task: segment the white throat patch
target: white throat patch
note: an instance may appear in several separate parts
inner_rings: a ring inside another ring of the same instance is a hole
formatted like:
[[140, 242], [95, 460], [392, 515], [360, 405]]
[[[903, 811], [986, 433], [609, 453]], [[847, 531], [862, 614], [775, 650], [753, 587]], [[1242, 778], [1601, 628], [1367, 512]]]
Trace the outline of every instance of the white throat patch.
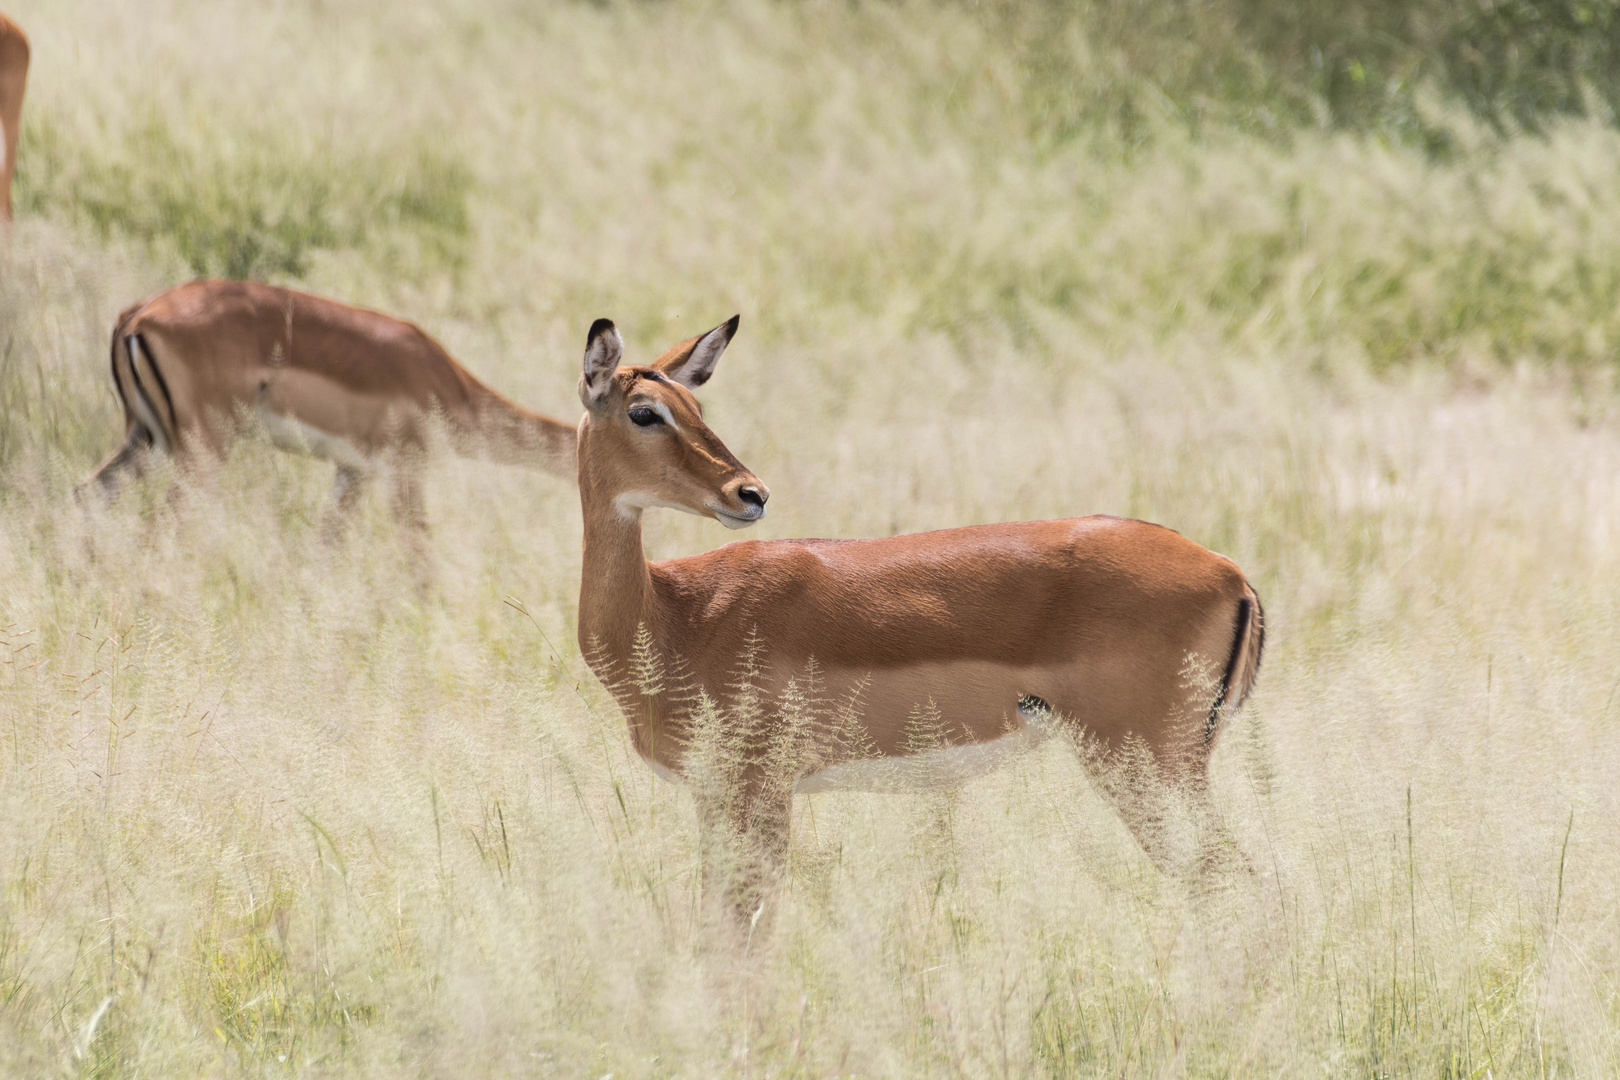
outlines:
[[640, 492], [626, 492], [614, 497], [614, 508], [621, 517], [628, 519], [636, 518], [645, 509], [657, 507], [673, 509], [706, 517], [684, 505], [660, 499], [648, 493]]

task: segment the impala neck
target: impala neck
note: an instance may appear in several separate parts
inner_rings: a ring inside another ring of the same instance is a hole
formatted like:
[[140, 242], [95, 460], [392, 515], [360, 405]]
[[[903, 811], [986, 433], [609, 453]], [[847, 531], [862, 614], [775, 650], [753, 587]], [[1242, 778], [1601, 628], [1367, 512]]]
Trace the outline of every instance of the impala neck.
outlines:
[[469, 455], [489, 459], [501, 464], [514, 465], [572, 477], [576, 470], [576, 433], [573, 427], [528, 409], [486, 387], [478, 387], [480, 393], [475, 394], [475, 422], [458, 443], [458, 450]]
[[620, 511], [613, 503], [616, 493], [592, 471], [588, 455], [580, 453], [579, 477], [584, 529], [581, 587], [579, 606], [579, 640], [588, 658], [598, 645], [612, 659], [628, 655], [639, 626], [651, 623], [653, 594], [650, 569], [643, 553], [641, 510]]

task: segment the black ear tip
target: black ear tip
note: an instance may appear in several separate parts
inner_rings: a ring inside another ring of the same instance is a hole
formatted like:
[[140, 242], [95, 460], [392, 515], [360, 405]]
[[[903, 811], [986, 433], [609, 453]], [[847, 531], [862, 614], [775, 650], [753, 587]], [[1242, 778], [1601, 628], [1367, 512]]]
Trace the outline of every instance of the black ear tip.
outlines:
[[587, 343], [594, 341], [600, 336], [615, 329], [614, 323], [610, 320], [605, 318], [599, 318], [592, 323], [587, 336]]
[[740, 323], [740, 314], [735, 314], [724, 324], [728, 329], [728, 338], [735, 335]]

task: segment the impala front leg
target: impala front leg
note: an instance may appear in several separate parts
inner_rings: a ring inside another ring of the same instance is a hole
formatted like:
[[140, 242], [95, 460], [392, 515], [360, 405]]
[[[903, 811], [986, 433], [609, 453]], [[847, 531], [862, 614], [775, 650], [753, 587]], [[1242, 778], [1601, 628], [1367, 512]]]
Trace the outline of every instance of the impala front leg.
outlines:
[[746, 949], [754, 936], [767, 934], [774, 919], [775, 894], [781, 880], [790, 838], [792, 785], [749, 782], [727, 793], [698, 794], [702, 908], [711, 915], [717, 914]]
[[368, 473], [354, 466], [338, 464], [334, 474], [332, 489], [332, 503], [323, 516], [320, 533], [323, 542], [334, 544], [341, 540], [365, 491], [370, 478]]
[[431, 584], [432, 570], [429, 547], [429, 530], [420, 467], [414, 455], [401, 455], [396, 457], [390, 468], [393, 491], [392, 505], [396, 519], [402, 527], [402, 540], [405, 545], [419, 592], [425, 593]]

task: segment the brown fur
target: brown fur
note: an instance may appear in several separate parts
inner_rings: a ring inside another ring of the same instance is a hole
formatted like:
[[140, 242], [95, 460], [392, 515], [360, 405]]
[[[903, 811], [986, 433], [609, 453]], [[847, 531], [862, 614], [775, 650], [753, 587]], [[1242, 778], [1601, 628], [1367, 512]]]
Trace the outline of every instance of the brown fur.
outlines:
[[[1019, 701], [1038, 697], [1072, 737], [1091, 740], [1103, 762], [1138, 747], [1146, 750], [1157, 777], [1199, 798], [1211, 749], [1205, 716], [1237, 708], [1254, 683], [1262, 644], [1258, 599], [1235, 564], [1164, 527], [1110, 516], [988, 525], [869, 540], [787, 540], [733, 543], [704, 554], [649, 564], [642, 555], [640, 511], [622, 504], [670, 505], [707, 516], [747, 511], [737, 492], [763, 486], [708, 429], [688, 387], [649, 377], [653, 370], [679, 377], [693, 341], [667, 352], [653, 368], [619, 368], [582, 420], [579, 431], [579, 475], [585, 530], [578, 636], [589, 663], [615, 693], [640, 754], [678, 773], [689, 766], [696, 692], [726, 701], [744, 654], [755, 654], [755, 686], [776, 701], [792, 679], [803, 686], [813, 659], [824, 700], [858, 702], [854, 734], [813, 729], [782, 783], [748, 778], [735, 828], [756, 836], [764, 853], [785, 851], [786, 807], [748, 805], [784, 797], [798, 777], [861, 756], [901, 757], [916, 748], [918, 716], [925, 717], [932, 745], [983, 744], [1022, 727]], [[687, 684], [649, 695], [628, 676], [649, 654]], [[1149, 852], [1155, 852], [1153, 813], [1125, 804], [1120, 809]], [[636, 405], [657, 401], [676, 423], [640, 429], [627, 418]], [[735, 733], [735, 745], [767, 745], [778, 717], [768, 710], [753, 714], [760, 731]]]
[[3, 138], [4, 160], [0, 164], [0, 214], [7, 223], [12, 219], [11, 185], [14, 172], [18, 144], [20, 119], [30, 58], [30, 45], [24, 32], [6, 17], [0, 14], [0, 134]]
[[[116, 323], [111, 346], [112, 374], [126, 413], [126, 442], [90, 478], [109, 490], [123, 472], [139, 469], [140, 448], [154, 441], [172, 451], [183, 465], [221, 459], [237, 432], [241, 412], [259, 412], [290, 419], [349, 444], [365, 461], [387, 462], [421, 446], [430, 416], [442, 413], [457, 451], [572, 477], [575, 471], [573, 427], [522, 408], [480, 382], [416, 325], [372, 311], [282, 288], [251, 282], [193, 281], [126, 309]], [[137, 402], [146, 402], [159, 430], [143, 422]], [[358, 471], [340, 462], [340, 480], [354, 481]]]

